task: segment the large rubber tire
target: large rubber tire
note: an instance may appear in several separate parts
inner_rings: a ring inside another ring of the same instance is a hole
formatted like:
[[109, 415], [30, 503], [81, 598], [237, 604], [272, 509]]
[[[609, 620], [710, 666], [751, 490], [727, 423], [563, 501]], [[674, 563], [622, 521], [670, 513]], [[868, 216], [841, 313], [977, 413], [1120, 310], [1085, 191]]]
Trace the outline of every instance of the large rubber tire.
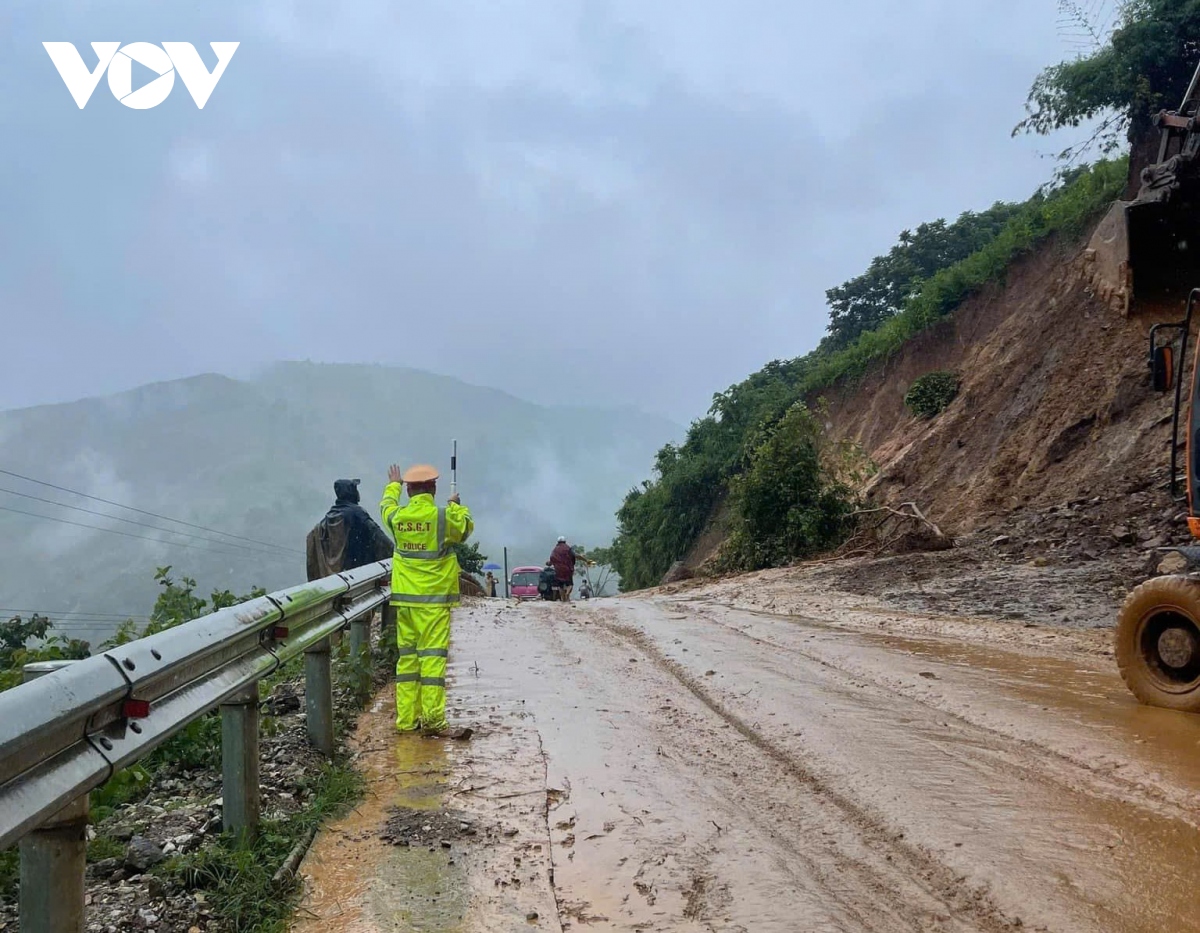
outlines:
[[1187, 712], [1200, 712], [1200, 584], [1181, 576], [1164, 576], [1149, 580], [1136, 588], [1128, 595], [1119, 614], [1115, 637], [1115, 655], [1121, 675], [1131, 692], [1144, 704]]

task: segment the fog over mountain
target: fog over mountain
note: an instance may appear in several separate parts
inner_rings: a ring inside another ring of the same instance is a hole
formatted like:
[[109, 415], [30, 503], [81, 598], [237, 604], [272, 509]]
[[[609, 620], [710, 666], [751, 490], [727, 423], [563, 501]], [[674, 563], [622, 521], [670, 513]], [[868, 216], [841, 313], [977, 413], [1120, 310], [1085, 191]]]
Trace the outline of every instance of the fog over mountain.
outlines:
[[[587, 405], [632, 404], [682, 421], [703, 414], [711, 396], [771, 359], [802, 355], [824, 336], [826, 290], [859, 273], [906, 228], [1002, 200], [1024, 199], [1054, 171], [1049, 155], [1091, 131], [1071, 128], [1066, 139], [1009, 138], [1040, 68], [1063, 57], [1062, 14], [1052, 0], [803, 3], [796, 0], [354, 0], [212, 0], [204, 2], [5, 0], [0, 9], [0, 112], [7, 145], [0, 147], [0, 296], [10, 353], [0, 373], [0, 407], [41, 404], [279, 359], [405, 364], [508, 389], [539, 403], [552, 403], [561, 384]], [[41, 43], [72, 42], [90, 70], [99, 65], [91, 41], [190, 41], [208, 69], [217, 67], [210, 41], [241, 43], [202, 111], [180, 82], [160, 107], [131, 111], [101, 82], [80, 111]], [[393, 335], [421, 333], [414, 357]]]
[[[610, 541], [621, 497], [643, 476], [655, 450], [683, 433], [679, 425], [635, 410], [539, 406], [498, 391], [419, 371], [381, 366], [283, 363], [241, 380], [212, 374], [146, 386], [113, 396], [0, 413], [0, 468], [168, 517], [303, 551], [304, 536], [331, 503], [333, 479], [360, 477], [363, 505], [375, 515], [390, 462], [432, 461], [448, 477], [452, 438], [459, 441], [459, 491], [476, 516], [478, 542], [497, 561], [507, 545], [511, 564], [544, 560], [559, 533], [589, 547]], [[150, 542], [0, 509], [0, 608], [74, 611], [68, 630], [95, 638], [111, 627], [99, 615], [149, 612], [155, 594], [154, 569], [166, 565], [197, 579], [205, 595], [213, 588], [285, 587], [304, 580], [303, 553], [282, 554], [249, 542], [216, 536], [0, 474], [0, 507], [162, 540]], [[28, 495], [120, 516], [125, 523], [28, 499]], [[132, 522], [160, 526], [197, 536], [165, 535]]]

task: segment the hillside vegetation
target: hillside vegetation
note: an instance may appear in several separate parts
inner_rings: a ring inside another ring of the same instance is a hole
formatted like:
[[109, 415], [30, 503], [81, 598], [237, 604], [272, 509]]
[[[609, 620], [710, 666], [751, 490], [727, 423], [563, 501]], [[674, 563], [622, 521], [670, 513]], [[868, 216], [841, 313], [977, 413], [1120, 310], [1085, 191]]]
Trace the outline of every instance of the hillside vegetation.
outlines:
[[[682, 446], [665, 445], [655, 456], [654, 477], [629, 493], [618, 513], [619, 529], [613, 557], [627, 589], [655, 585], [675, 560], [683, 557], [705, 528], [718, 503], [730, 499], [732, 533], [724, 560], [727, 569], [758, 569], [801, 557], [834, 544], [849, 526], [839, 519], [852, 511], [851, 487], [832, 479], [832, 465], [822, 468], [820, 423], [796, 411], [832, 385], [861, 376], [872, 365], [896, 353], [908, 340], [947, 317], [968, 297], [986, 285], [1001, 280], [1012, 263], [1055, 235], [1079, 236], [1125, 186], [1126, 162], [1118, 158], [1075, 170], [1048, 191], [1040, 191], [1023, 204], [998, 204], [983, 214], [966, 213], [951, 225], [940, 220], [904, 234], [888, 254], [875, 260], [865, 274], [828, 292], [832, 309], [828, 338], [813, 352], [796, 359], [772, 362], [740, 383], [716, 395], [707, 416], [693, 423]], [[747, 489], [756, 485], [767, 459], [812, 464], [808, 484], [822, 493], [794, 498], [787, 482], [774, 485], [771, 511], [785, 517], [778, 529], [762, 524], [763, 505], [751, 507]], [[809, 425], [803, 432], [787, 431], [788, 419]]]
[[[1162, 107], [1176, 107], [1200, 56], [1200, 0], [1132, 0], [1121, 7], [1119, 22], [1109, 41], [1090, 54], [1046, 69], [1034, 82], [1027, 103], [1028, 116], [1013, 132], [1042, 133], [1090, 123], [1094, 134], [1062, 154], [1064, 164], [1053, 181], [1022, 203], [998, 203], [983, 213], [964, 213], [953, 223], [937, 220], [901, 234], [897, 243], [860, 275], [828, 291], [828, 335], [814, 351], [794, 359], [775, 361], [715, 397], [707, 415], [692, 424], [683, 445], [666, 444], [655, 457], [652, 477], [628, 493], [620, 509], [612, 558], [626, 589], [656, 585], [675, 561], [684, 558], [719, 513], [725, 542], [718, 565], [724, 569], [755, 569], [787, 562], [830, 547], [850, 531], [856, 484], [846, 477], [871, 470], [862, 455], [846, 448], [847, 429], [836, 432], [844, 441], [836, 446], [823, 436], [823, 421], [805, 410], [833, 388], [844, 389], [897, 355], [917, 337], [949, 318], [969, 298], [989, 286], [1002, 284], [1013, 265], [1053, 240], [1077, 241], [1113, 199], [1132, 188], [1155, 138], [1149, 116]], [[944, 372], [938, 392], [932, 382], [907, 388], [912, 410], [924, 419], [936, 418], [957, 391], [958, 375]], [[1133, 153], [1080, 166], [1079, 159], [1094, 147], [1110, 157], [1124, 145]], [[1063, 15], [1096, 32], [1079, 6], [1062, 4]]]

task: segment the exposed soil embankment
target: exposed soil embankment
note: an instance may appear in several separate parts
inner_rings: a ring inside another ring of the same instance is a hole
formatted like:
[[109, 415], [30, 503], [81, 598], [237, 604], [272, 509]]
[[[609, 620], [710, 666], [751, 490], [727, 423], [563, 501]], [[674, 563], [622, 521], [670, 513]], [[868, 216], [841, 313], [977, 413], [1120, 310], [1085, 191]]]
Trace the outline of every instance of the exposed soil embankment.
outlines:
[[[898, 355], [876, 366], [863, 379], [824, 391], [833, 436], [856, 441], [880, 468], [871, 488], [878, 500], [892, 504], [913, 500], [947, 531], [958, 534], [1003, 523], [1014, 509], [1039, 510], [1076, 500], [1148, 491], [1126, 515], [1111, 510], [1110, 521], [1136, 525], [1168, 522], [1170, 500], [1158, 491], [1169, 455], [1170, 401], [1150, 390], [1146, 359], [1147, 331], [1153, 321], [1144, 317], [1126, 318], [1096, 295], [1081, 245], [1057, 243], [1014, 265], [1005, 284], [992, 286], [964, 303], [951, 318], [911, 341]], [[944, 368], [960, 373], [961, 392], [947, 410], [931, 421], [915, 419], [902, 401], [914, 378]]]

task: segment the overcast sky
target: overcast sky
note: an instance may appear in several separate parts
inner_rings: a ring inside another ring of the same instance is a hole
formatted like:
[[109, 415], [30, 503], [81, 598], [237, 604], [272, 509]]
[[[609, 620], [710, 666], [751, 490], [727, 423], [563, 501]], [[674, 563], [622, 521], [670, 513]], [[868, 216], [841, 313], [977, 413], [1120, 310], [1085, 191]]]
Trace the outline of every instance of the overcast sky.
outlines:
[[[215, 0], [189, 5], [138, 0], [5, 0], [0, 10], [0, 307], [0, 409], [69, 399], [207, 371], [237, 373], [276, 359], [383, 362], [435, 370], [541, 401], [631, 404], [685, 421], [704, 413], [712, 394], [773, 359], [811, 350], [825, 329], [824, 290], [859, 272], [907, 226], [1027, 195], [1051, 174], [1058, 141], [1008, 138], [1036, 72], [1067, 55], [1053, 0], [836, 0]], [[193, 41], [211, 68], [210, 40], [242, 43], [204, 110], [198, 110], [181, 83], [158, 109], [129, 110], [101, 83], [85, 110], [79, 111], [40, 43], [73, 41], [93, 67], [90, 41]]]

